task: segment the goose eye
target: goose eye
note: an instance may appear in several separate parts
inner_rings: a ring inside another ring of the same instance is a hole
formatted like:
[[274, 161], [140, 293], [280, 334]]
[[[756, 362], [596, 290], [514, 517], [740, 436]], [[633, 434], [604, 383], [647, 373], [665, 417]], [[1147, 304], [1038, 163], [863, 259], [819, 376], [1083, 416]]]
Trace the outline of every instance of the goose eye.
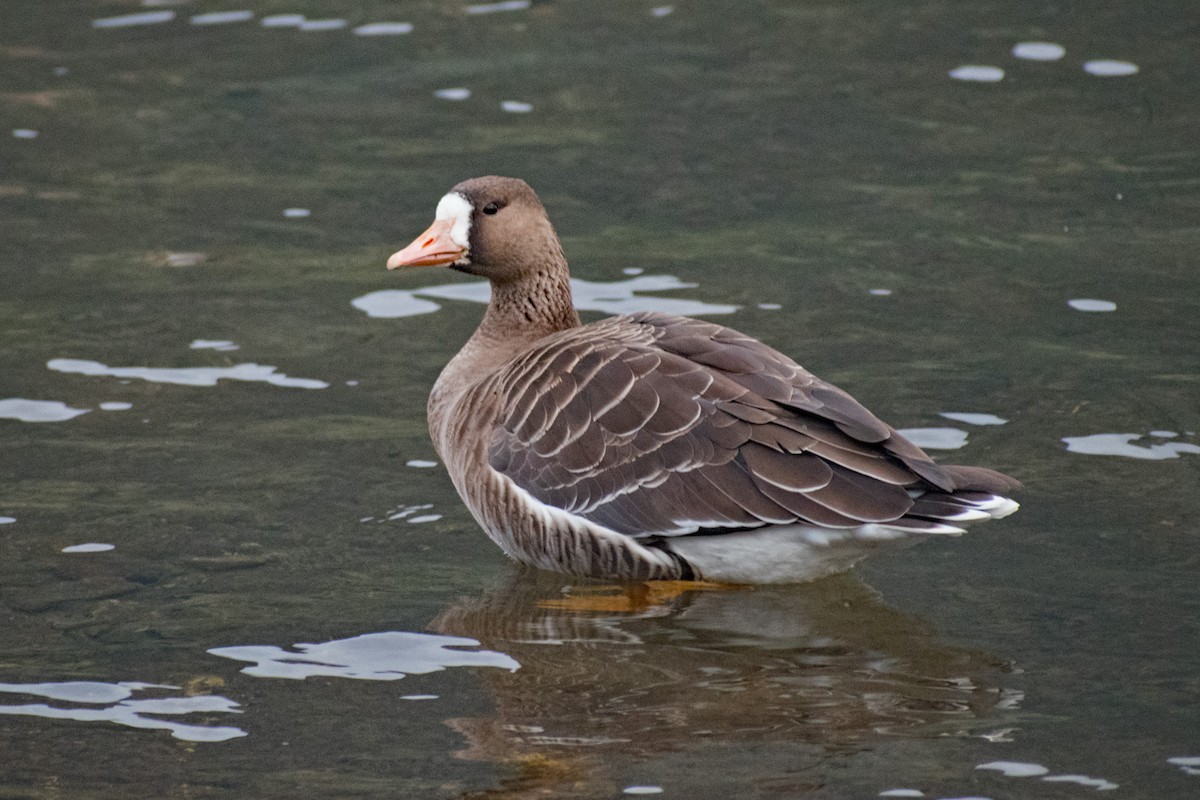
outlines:
[[484, 214], [490, 215], [494, 215], [498, 212], [499, 208], [498, 203], [492, 202], [484, 206], [482, 210]]

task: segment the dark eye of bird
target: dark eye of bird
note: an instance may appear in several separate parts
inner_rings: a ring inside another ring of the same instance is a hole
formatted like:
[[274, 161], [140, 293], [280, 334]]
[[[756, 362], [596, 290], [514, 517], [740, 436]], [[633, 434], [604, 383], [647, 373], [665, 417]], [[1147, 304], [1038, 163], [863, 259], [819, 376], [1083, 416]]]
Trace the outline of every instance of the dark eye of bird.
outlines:
[[484, 214], [493, 215], [497, 213], [499, 209], [499, 205], [495, 202], [491, 202], [484, 206], [482, 210]]

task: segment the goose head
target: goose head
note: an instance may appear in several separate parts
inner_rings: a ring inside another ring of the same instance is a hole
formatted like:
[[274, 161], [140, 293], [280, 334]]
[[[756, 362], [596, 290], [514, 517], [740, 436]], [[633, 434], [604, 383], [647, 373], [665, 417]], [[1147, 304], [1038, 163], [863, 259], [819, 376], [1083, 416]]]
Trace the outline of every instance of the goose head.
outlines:
[[495, 285], [519, 280], [548, 266], [566, 269], [561, 246], [543, 205], [531, 187], [521, 179], [493, 176], [486, 176], [465, 181], [453, 187], [438, 203], [433, 224], [410, 244], [390, 257], [387, 262], [388, 269], [443, 265], [459, 271], [488, 278]]

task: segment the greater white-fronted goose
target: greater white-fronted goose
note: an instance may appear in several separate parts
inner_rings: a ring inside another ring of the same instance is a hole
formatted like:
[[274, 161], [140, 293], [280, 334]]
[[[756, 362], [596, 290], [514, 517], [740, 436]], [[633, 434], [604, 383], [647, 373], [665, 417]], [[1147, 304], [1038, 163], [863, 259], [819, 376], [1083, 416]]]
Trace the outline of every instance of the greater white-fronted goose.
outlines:
[[567, 263], [546, 211], [534, 191], [522, 180], [492, 176], [464, 181], [440, 199], [431, 228], [387, 260], [388, 268], [442, 265], [490, 280], [492, 295], [480, 327], [440, 374], [428, 401], [431, 437], [459, 494], [483, 529], [511, 557], [536, 567], [581, 576], [623, 580], [677, 579], [753, 583], [805, 581], [847, 569], [879, 545], [963, 532], [960, 523], [1005, 516], [1019, 507], [1003, 494], [1019, 487], [1017, 480], [987, 468], [938, 464], [846, 393], [809, 373], [785, 355], [738, 331], [712, 323], [653, 312], [614, 317], [582, 326], [572, 302]]

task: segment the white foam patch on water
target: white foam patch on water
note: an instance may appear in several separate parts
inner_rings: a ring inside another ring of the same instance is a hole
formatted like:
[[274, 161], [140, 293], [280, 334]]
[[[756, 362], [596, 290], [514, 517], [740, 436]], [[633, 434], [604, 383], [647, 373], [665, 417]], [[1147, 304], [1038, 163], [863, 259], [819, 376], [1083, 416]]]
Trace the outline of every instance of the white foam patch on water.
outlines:
[[0, 516], [0, 525], [7, 524], [11, 524], [16, 522], [18, 520], [14, 517]]
[[414, 459], [406, 462], [406, 466], [417, 468], [432, 468], [437, 466], [439, 462], [435, 461], [418, 459]]
[[426, 674], [454, 667], [492, 667], [516, 671], [521, 665], [508, 655], [496, 651], [459, 649], [479, 647], [480, 643], [474, 639], [408, 632], [393, 631], [369, 634], [317, 644], [294, 644], [295, 652], [272, 646], [239, 646], [208, 649], [209, 654], [254, 664], [242, 669], [243, 673], [258, 677], [294, 679], [323, 676], [363, 680], [394, 681], [411, 674]]
[[123, 411], [132, 409], [132, 404], [127, 402], [117, 401], [100, 402], [99, 409], [106, 411]]
[[20, 139], [34, 139], [38, 137], [39, 133], [38, 130], [22, 128], [18, 128], [16, 129], [12, 129], [12, 137]]
[[1151, 443], [1148, 447], [1132, 443], [1142, 438], [1142, 434], [1132, 433], [1108, 433], [1076, 437], [1063, 437], [1062, 441], [1066, 443], [1068, 452], [1096, 455], [1118, 456], [1148, 460], [1159, 460], [1177, 458], [1182, 454], [1200, 454], [1200, 445], [1184, 442]]
[[956, 421], [962, 422], [973, 425], [1002, 425], [1009, 421], [995, 415], [983, 413], [955, 412], [939, 412], [939, 416]]
[[1084, 71], [1094, 76], [1105, 77], [1116, 77], [1133, 75], [1139, 72], [1139, 68], [1135, 63], [1119, 60], [1098, 59], [1085, 62], [1083, 66]]
[[968, 434], [960, 429], [945, 427], [947, 428], [921, 428], [901, 429], [897, 432], [919, 447], [927, 449], [959, 449], [967, 443]]
[[392, 22], [379, 22], [358, 26], [353, 31], [356, 35], [363, 36], [377, 36], [400, 35], [411, 33], [415, 27], [410, 23]]
[[470, 98], [471, 94], [470, 90], [464, 87], [451, 87], [435, 90], [433, 93], [435, 97], [442, 99], [454, 101], [462, 101]]
[[298, 29], [302, 31], [328, 31], [341, 29], [347, 27], [348, 23], [346, 19], [332, 19], [310, 20], [307, 19], [299, 24]]
[[190, 349], [210, 349], [220, 351], [232, 351], [240, 349], [240, 346], [229, 340], [218, 340], [196, 339], [189, 345]]
[[468, 5], [463, 8], [466, 14], [472, 15], [528, 9], [531, 5], [531, 0], [504, 0], [501, 2]]
[[421, 524], [436, 521], [441, 519], [443, 515], [437, 514], [426, 514], [428, 515], [423, 515], [412, 517], [406, 521], [410, 524]]
[[94, 553], [111, 551], [115, 549], [115, 545], [104, 543], [87, 543], [83, 544], [69, 546], [62, 548], [61, 552], [66, 553]]
[[432, 700], [439, 699], [439, 695], [427, 694], [416, 694], [412, 695], [402, 695], [399, 699], [411, 701]]
[[1200, 756], [1182, 756], [1178, 757], [1167, 758], [1167, 762], [1180, 768], [1186, 775], [1200, 776]]
[[311, 210], [304, 208], [288, 208], [283, 210], [283, 216], [286, 218], [305, 218], [311, 216]]
[[674, 6], [661, 6], [650, 9], [650, 12], [653, 17], [659, 18], [664, 17], [672, 13], [674, 10]]
[[782, 305], [778, 303], [760, 303], [756, 306], [762, 310], [780, 310], [782, 307]]
[[1154, 430], [1150, 431], [1149, 435], [1161, 438], [1175, 438], [1179, 436], [1178, 432], [1163, 430]]
[[1071, 299], [1066, 302], [1073, 309], [1086, 312], [1108, 312], [1115, 311], [1117, 307], [1116, 303], [1111, 301], [1095, 299]]
[[25, 422], [58, 422], [72, 419], [83, 414], [89, 413], [89, 409], [78, 409], [70, 407], [59, 401], [32, 400], [21, 398], [0, 399], [0, 418], [16, 419]]
[[648, 795], [661, 794], [664, 790], [661, 786], [649, 785], [634, 785], [623, 788], [623, 794], [630, 795]]
[[642, 268], [634, 267], [622, 269], [622, 273], [628, 275], [634, 276], [642, 274], [646, 271]]
[[1004, 78], [1004, 70], [998, 67], [986, 65], [964, 65], [949, 71], [948, 76], [956, 80], [976, 82], [998, 82]]
[[532, 104], [520, 101], [508, 100], [500, 102], [500, 106], [503, 111], [510, 113], [527, 113], [532, 112], [533, 108]]
[[[575, 308], [612, 314], [626, 314], [641, 311], [657, 311], [684, 316], [696, 316], [734, 313], [740, 306], [715, 304], [693, 300], [663, 297], [645, 296], [639, 293], [695, 288], [697, 284], [683, 282], [671, 275], [643, 275], [626, 280], [607, 282], [595, 282], [578, 279], [571, 280]], [[490, 286], [486, 281], [432, 286], [409, 291], [395, 290], [381, 290], [353, 299], [351, 305], [372, 317], [393, 318], [419, 315], [439, 310], [440, 305], [417, 296], [466, 301], [486, 304], [490, 299]]]
[[918, 789], [904, 788], [887, 789], [880, 792], [878, 796], [885, 797], [925, 797], [924, 792]]
[[191, 17], [191, 23], [194, 25], [212, 25], [225, 24], [248, 21], [254, 18], [255, 12], [248, 10], [215, 12], [196, 15]]
[[1050, 770], [1046, 767], [1037, 763], [1006, 761], [995, 761], [976, 765], [976, 770], [996, 770], [1008, 777], [1032, 777], [1046, 775]]
[[889, 289], [881, 288], [875, 288], [867, 290], [869, 294], [875, 296], [889, 296], [893, 294], [893, 290]]
[[1014, 46], [1011, 51], [1013, 56], [1022, 59], [1038, 61], [1053, 61], [1061, 59], [1065, 54], [1065, 48], [1060, 44], [1045, 42], [1022, 42]]
[[301, 14], [276, 14], [263, 17], [259, 23], [264, 27], [298, 27], [305, 22], [306, 17]]
[[151, 689], [179, 691], [179, 687], [135, 682], [109, 683], [80, 681], [75, 682], [28, 684], [0, 684], [0, 692], [28, 695], [93, 707], [61, 707], [42, 703], [18, 705], [0, 705], [0, 714], [31, 716], [46, 718], [90, 722], [107, 722], [133, 728], [171, 731], [173, 738], [197, 742], [219, 742], [247, 735], [246, 731], [235, 727], [193, 725], [158, 717], [203, 713], [241, 713], [237, 703], [227, 698], [215, 695], [175, 696], [141, 699], [130, 699], [134, 693]]
[[1073, 783], [1094, 788], [1100, 791], [1106, 791], [1118, 789], [1119, 785], [1101, 778], [1095, 778], [1087, 776], [1074, 774], [1066, 774], [1062, 775], [1051, 775], [1040, 778], [1041, 780], [1049, 782], [1064, 782]]
[[148, 12], [96, 19], [92, 19], [92, 28], [101, 29], [165, 23], [175, 18], [175, 11], [159, 11], [155, 12]]
[[47, 363], [48, 368], [55, 371], [93, 376], [105, 375], [123, 378], [136, 378], [151, 382], [193, 386], [214, 386], [222, 379], [264, 383], [289, 388], [322, 389], [330, 386], [326, 382], [314, 379], [296, 378], [277, 372], [274, 366], [248, 363], [225, 367], [162, 368], [142, 367], [110, 367], [95, 361], [72, 359], [53, 359]]

